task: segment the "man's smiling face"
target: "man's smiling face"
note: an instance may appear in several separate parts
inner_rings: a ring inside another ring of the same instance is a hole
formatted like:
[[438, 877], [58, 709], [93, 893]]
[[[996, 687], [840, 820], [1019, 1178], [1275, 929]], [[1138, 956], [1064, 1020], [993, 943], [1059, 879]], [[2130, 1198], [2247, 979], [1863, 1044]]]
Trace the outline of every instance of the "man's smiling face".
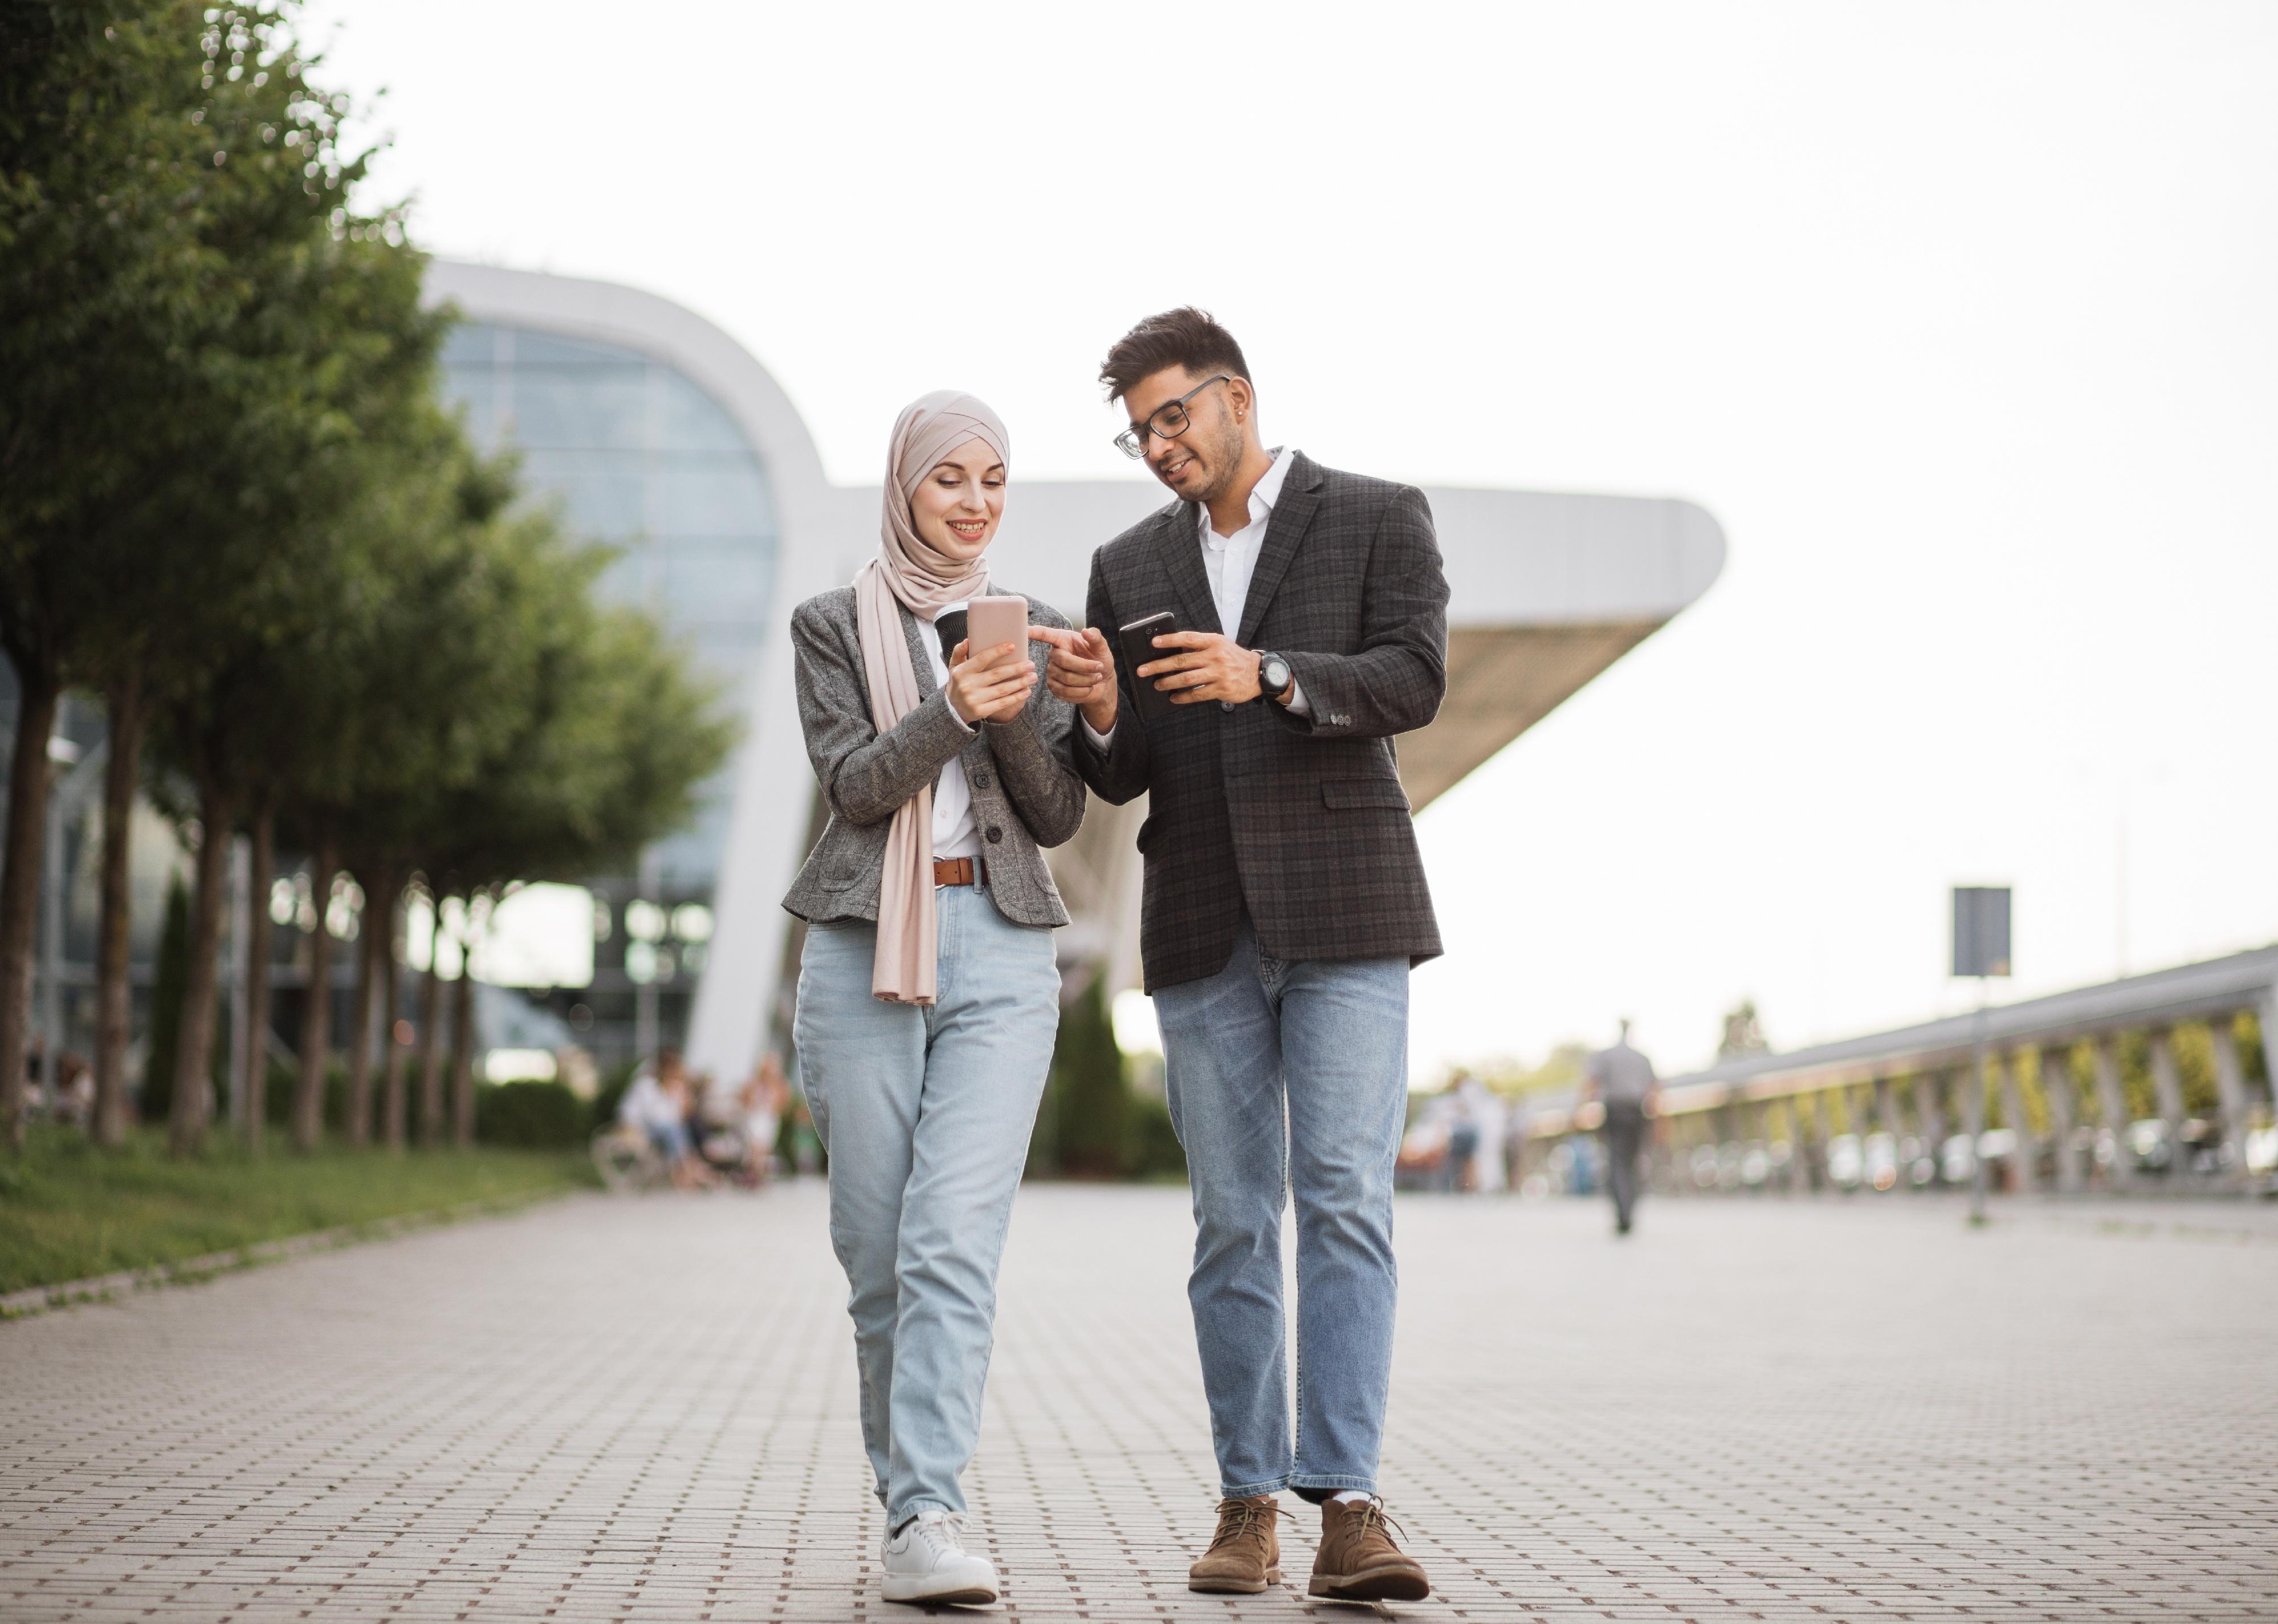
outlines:
[[1172, 439], [1148, 433], [1143, 454], [1150, 469], [1166, 486], [1184, 500], [1208, 503], [1222, 492], [1239, 470], [1244, 442], [1243, 432], [1234, 414], [1236, 404], [1247, 406], [1250, 385], [1239, 377], [1196, 389], [1219, 374], [1196, 375], [1181, 366], [1150, 374], [1128, 392], [1122, 401], [1135, 431], [1165, 407], [1191, 394], [1184, 408], [1190, 421], [1183, 431]]

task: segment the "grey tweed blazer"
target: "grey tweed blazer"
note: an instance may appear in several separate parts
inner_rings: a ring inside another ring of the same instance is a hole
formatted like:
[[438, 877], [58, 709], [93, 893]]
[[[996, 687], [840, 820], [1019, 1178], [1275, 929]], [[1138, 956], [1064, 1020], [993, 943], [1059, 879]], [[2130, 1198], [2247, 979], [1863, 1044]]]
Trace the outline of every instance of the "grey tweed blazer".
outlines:
[[1285, 654], [1313, 713], [1309, 721], [1273, 703], [1188, 705], [1151, 724], [1138, 714], [1130, 667], [1116, 648], [1120, 715], [1105, 754], [1079, 738], [1076, 766], [1101, 797], [1118, 805], [1148, 792], [1150, 812], [1136, 837], [1144, 859], [1141, 949], [1148, 989], [1213, 975], [1228, 962], [1245, 903], [1263, 953], [1291, 962], [1404, 956], [1418, 963], [1442, 949], [1397, 765], [1394, 736], [1432, 721], [1445, 691], [1447, 588], [1427, 501], [1417, 489], [1329, 469], [1296, 453], [1259, 552], [1239, 629], [1220, 627], [1203, 562], [1194, 505], [1174, 502], [1101, 547], [1093, 559], [1086, 615], [1116, 646], [1115, 628], [1168, 608], [1184, 629], [1231, 633], [1242, 645]]
[[[992, 897], [1000, 912], [1016, 923], [1042, 926], [1065, 926], [1069, 920], [1040, 849], [1064, 843], [1078, 832], [1087, 793], [1070, 760], [1074, 707], [1051, 696], [1041, 679], [1025, 711], [1010, 723], [985, 722], [969, 732], [935, 685], [922, 641], [934, 631], [902, 608], [901, 619], [923, 701], [890, 732], [881, 736], [873, 723], [852, 589], [849, 585], [800, 603], [792, 614], [797, 696], [807, 751], [829, 813], [828, 825], [782, 904], [806, 921], [876, 919], [887, 834], [895, 811], [938, 778], [941, 767], [953, 757], [962, 761]], [[1066, 626], [1055, 611], [1031, 599], [1032, 623]], [[1037, 643], [1030, 647], [1041, 672], [1050, 648]]]

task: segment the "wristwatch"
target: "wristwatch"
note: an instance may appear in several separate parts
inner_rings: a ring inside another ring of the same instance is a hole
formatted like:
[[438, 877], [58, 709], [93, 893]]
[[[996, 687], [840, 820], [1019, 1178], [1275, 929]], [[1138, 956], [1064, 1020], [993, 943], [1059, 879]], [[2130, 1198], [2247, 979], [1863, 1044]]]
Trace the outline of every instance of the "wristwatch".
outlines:
[[1278, 703], [1282, 702], [1294, 683], [1294, 675], [1287, 660], [1277, 653], [1261, 651], [1258, 679], [1262, 698]]

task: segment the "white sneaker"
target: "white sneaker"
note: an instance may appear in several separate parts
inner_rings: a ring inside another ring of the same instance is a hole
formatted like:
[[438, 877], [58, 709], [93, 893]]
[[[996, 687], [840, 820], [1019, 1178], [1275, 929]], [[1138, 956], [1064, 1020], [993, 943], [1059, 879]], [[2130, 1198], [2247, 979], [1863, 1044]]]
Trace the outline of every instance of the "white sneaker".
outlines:
[[960, 1544], [962, 1516], [936, 1508], [922, 1512], [885, 1543], [882, 1597], [887, 1601], [978, 1605], [995, 1603], [999, 1596], [997, 1573], [989, 1559], [967, 1552]]

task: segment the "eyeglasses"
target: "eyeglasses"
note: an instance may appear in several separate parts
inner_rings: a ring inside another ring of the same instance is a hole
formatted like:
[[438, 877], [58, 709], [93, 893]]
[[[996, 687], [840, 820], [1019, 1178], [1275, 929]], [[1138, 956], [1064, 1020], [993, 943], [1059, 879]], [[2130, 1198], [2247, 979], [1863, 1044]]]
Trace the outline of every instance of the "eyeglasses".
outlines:
[[1186, 404], [1211, 385], [1229, 381], [1230, 374], [1213, 377], [1183, 396], [1158, 408], [1143, 424], [1128, 430], [1115, 437], [1113, 444], [1129, 458], [1138, 459], [1145, 456], [1149, 434], [1167, 440], [1176, 438], [1185, 431], [1191, 421]]

